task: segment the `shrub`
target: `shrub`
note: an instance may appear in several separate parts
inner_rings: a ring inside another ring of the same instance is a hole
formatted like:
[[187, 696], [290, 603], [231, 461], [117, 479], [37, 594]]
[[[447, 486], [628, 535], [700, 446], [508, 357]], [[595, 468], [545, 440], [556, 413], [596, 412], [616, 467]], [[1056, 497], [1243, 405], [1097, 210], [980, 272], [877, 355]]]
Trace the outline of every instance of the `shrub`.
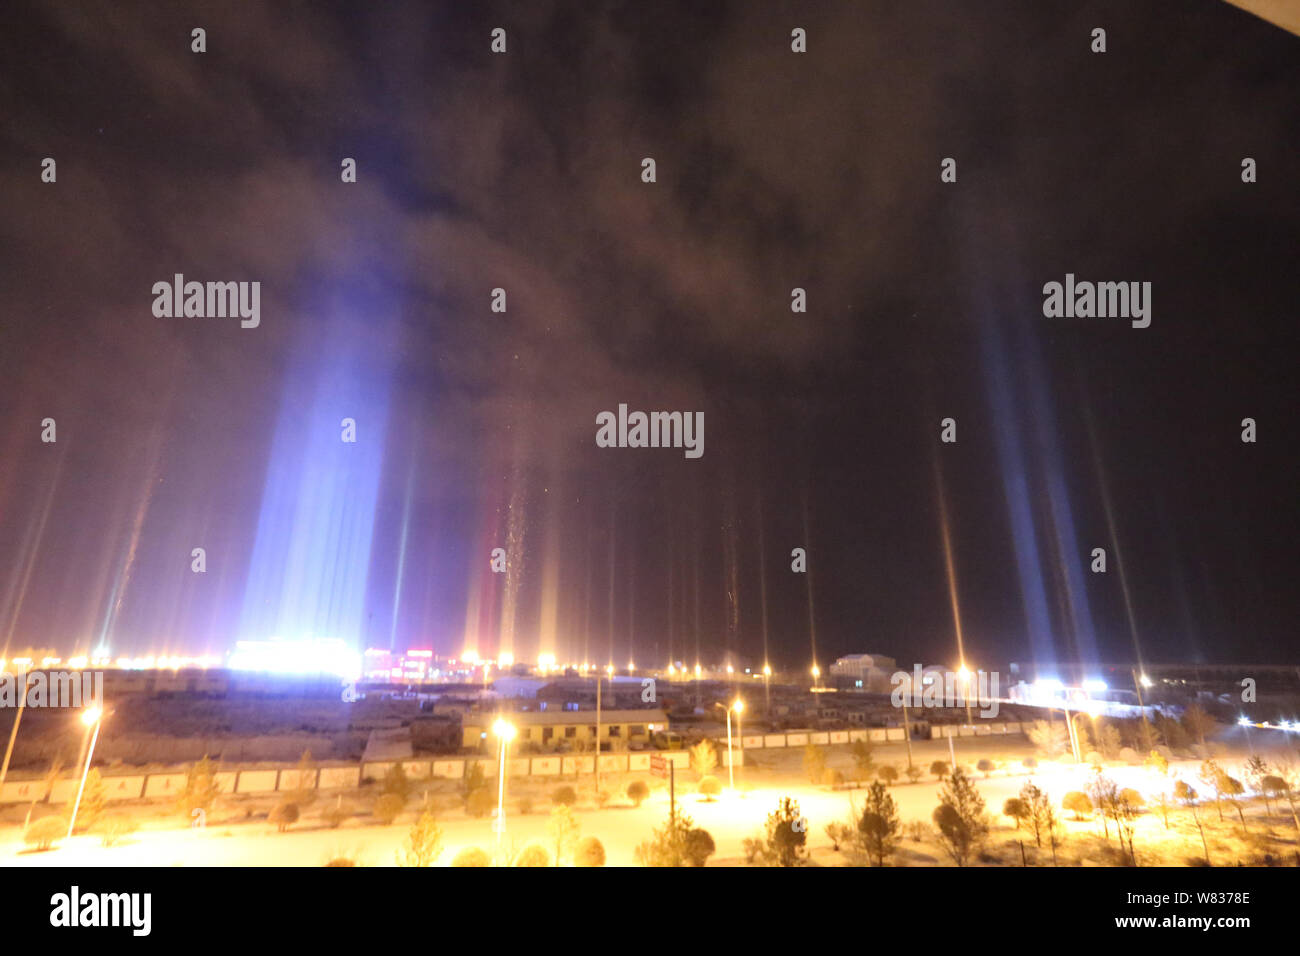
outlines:
[[355, 867], [358, 865], [355, 859], [345, 856], [340, 856], [329, 859], [324, 865], [326, 867]]
[[694, 828], [692, 820], [679, 810], [674, 809], [668, 817], [664, 825], [653, 830], [651, 839], [638, 845], [635, 852], [636, 858], [640, 865], [648, 867], [679, 867], [687, 864], [685, 849], [686, 836]]
[[641, 780], [634, 780], [628, 784], [626, 794], [636, 807], [639, 807], [644, 800], [648, 798], [650, 792], [647, 783]]
[[60, 816], [52, 816], [37, 820], [30, 824], [24, 834], [24, 841], [28, 846], [33, 846], [39, 851], [45, 851], [51, 849], [58, 840], [65, 836], [68, 828], [67, 820]]
[[698, 787], [699, 793], [705, 797], [706, 801], [712, 801], [721, 791], [721, 786], [719, 781], [714, 776], [705, 776], [699, 783]]
[[523, 848], [514, 859], [512, 866], [517, 867], [548, 867], [550, 863], [550, 855], [547, 849], [539, 844], [533, 843]]
[[381, 792], [386, 795], [391, 794], [399, 796], [404, 804], [410, 793], [410, 782], [400, 761], [395, 763], [384, 776], [381, 787]]
[[908, 778], [909, 782], [914, 783], [918, 782], [923, 773], [922, 769], [914, 765], [910, 765], [904, 772]]
[[833, 852], [839, 852], [841, 844], [850, 843], [853, 837], [853, 830], [848, 826], [841, 823], [831, 823], [824, 826], [824, 831], [831, 840], [833, 845]]
[[527, 795], [521, 795], [517, 801], [517, 807], [519, 815], [528, 815], [532, 813], [534, 805], [532, 796]]
[[290, 791], [292, 801], [302, 807], [308, 806], [317, 799], [316, 784], [318, 773], [316, 765], [313, 761], [311, 751], [307, 749], [302, 753], [298, 764], [288, 779], [293, 781], [293, 785]]
[[488, 815], [494, 808], [496, 801], [490, 790], [486, 788], [481, 788], [472, 792], [466, 801], [465, 811], [468, 816], [475, 818], [481, 818]]
[[475, 847], [468, 847], [458, 852], [451, 862], [451, 867], [491, 867], [491, 859], [485, 850]]
[[937, 760], [932, 762], [929, 769], [929, 773], [934, 776], [937, 780], [941, 780], [948, 775], [949, 765], [947, 761]]
[[574, 865], [580, 867], [601, 867], [605, 865], [606, 857], [605, 851], [601, 842], [593, 836], [586, 836], [579, 841], [574, 852]]
[[897, 768], [889, 764], [885, 764], [880, 767], [878, 771], [878, 778], [888, 786], [897, 781], [899, 774]]
[[845, 782], [845, 776], [841, 771], [827, 767], [825, 771], [823, 781], [824, 785], [828, 786], [833, 788], [843, 786]]
[[373, 814], [383, 825], [391, 825], [402, 811], [404, 804], [402, 797], [395, 793], [385, 793], [376, 800], [373, 810]]
[[273, 808], [268, 817], [268, 821], [276, 826], [279, 832], [284, 832], [291, 826], [298, 821], [300, 814], [299, 806], [291, 801], [284, 801]]
[[810, 782], [814, 784], [824, 783], [826, 775], [826, 752], [821, 746], [810, 743], [805, 746], [803, 761], [804, 769]]
[[1084, 757], [1084, 762], [1095, 768], [1103, 766], [1103, 759], [1101, 754], [1094, 750], [1089, 750]]
[[553, 805], [573, 806], [577, 801], [577, 795], [573, 786], [565, 785], [556, 788], [553, 792], [551, 797]]
[[976, 769], [984, 775], [986, 780], [994, 770], [996, 766], [992, 760], [985, 758], [981, 758], [976, 765]]
[[1008, 817], [1014, 820], [1018, 830], [1022, 821], [1026, 819], [1030, 816], [1030, 811], [1025, 801], [1016, 797], [1006, 799], [1003, 806], [1003, 815]]
[[1088, 795], [1080, 791], [1071, 791], [1065, 795], [1062, 801], [1062, 807], [1073, 814], [1075, 820], [1081, 820], [1083, 815], [1090, 814], [1093, 810], [1093, 804]]
[[472, 760], [467, 762], [466, 769], [459, 785], [459, 791], [464, 804], [468, 808], [469, 799], [476, 792], [489, 786], [486, 774], [481, 763]]
[[709, 856], [713, 855], [716, 850], [714, 840], [707, 831], [699, 828], [694, 828], [687, 831], [685, 838], [684, 854], [691, 866], [700, 867], [704, 866]]
[[915, 842], [923, 842], [928, 839], [932, 831], [929, 826], [923, 821], [913, 820], [904, 825], [903, 830], [905, 837]]
[[340, 799], [335, 805], [325, 808], [321, 813], [322, 820], [329, 828], [334, 829], [339, 827], [351, 814], [349, 810], [343, 807]]
[[102, 819], [99, 827], [101, 834], [101, 844], [105, 847], [112, 847], [136, 831], [137, 825], [134, 819], [124, 814], [110, 814]]

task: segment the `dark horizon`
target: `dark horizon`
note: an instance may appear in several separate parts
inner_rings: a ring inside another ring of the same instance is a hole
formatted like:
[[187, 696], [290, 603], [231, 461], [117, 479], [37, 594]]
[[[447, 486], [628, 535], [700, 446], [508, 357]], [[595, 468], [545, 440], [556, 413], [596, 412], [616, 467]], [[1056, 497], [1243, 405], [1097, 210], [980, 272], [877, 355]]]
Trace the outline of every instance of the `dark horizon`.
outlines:
[[[1054, 5], [1028, 1], [964, 8], [924, 1], [886, 12], [845, 5], [481, 5], [441, 12], [406, 3], [361, 11], [344, 4], [258, 8], [20, 4], [0, 42], [5, 269], [0, 278], [0, 657], [29, 646], [118, 655], [224, 653], [237, 638], [340, 637], [362, 647], [416, 647], [615, 664], [764, 659], [763, 589], [770, 660], [792, 670], [812, 662], [808, 576], [791, 572], [791, 548], [807, 548], [818, 663], [855, 651], [955, 666], [959, 658], [942, 537], [946, 513], [966, 657], [973, 667], [1036, 659], [1295, 663], [1298, 657], [1295, 255], [1300, 211], [1300, 39], [1224, 3]], [[597, 448], [597, 414], [627, 408], [704, 413], [704, 451]], [[1066, 279], [1151, 283], [1151, 322], [1043, 316], [1044, 285]], [[260, 282], [260, 320], [155, 317], [153, 285], [179, 274], [199, 282]], [[1091, 27], [1107, 29], [1108, 52], [1089, 52]], [[790, 52], [794, 26], [808, 30], [809, 53]], [[507, 29], [508, 53], [490, 53], [489, 32]], [[495, 547], [508, 551], [509, 574], [489, 571]], [[657, 183], [641, 182], [641, 158], [656, 158]], [[194, 26], [207, 29], [207, 53], [190, 52]], [[940, 442], [940, 421], [956, 419], [957, 443]], [[940, 182], [943, 158], [957, 159], [957, 182]], [[57, 182], [41, 182], [42, 158], [57, 159]], [[1094, 547], [1106, 549], [1107, 573], [1089, 571]], [[791, 313], [793, 288], [807, 290], [807, 313]], [[1242, 183], [1242, 158], [1257, 161], [1258, 182]], [[357, 183], [340, 182], [345, 157], [357, 160]], [[356, 420], [356, 443], [340, 441], [342, 419]], [[491, 311], [493, 289], [507, 290], [507, 312]], [[1257, 422], [1257, 442], [1241, 441], [1243, 418]]]

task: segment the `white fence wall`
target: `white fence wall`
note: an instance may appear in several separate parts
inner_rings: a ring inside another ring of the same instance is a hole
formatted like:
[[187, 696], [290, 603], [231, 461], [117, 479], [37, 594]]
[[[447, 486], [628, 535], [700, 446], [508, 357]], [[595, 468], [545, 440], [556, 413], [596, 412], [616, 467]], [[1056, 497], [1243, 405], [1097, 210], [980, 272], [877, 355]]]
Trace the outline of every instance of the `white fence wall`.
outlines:
[[[742, 748], [749, 750], [801, 747], [811, 743], [822, 745], [843, 745], [858, 741], [903, 741], [903, 728], [862, 728], [827, 732], [817, 731], [744, 735]], [[171, 798], [184, 789], [187, 774], [181, 772], [103, 776], [108, 800]], [[221, 793], [258, 794], [299, 789], [299, 772], [294, 764], [277, 769], [218, 771], [214, 777]], [[593, 774], [595, 754], [566, 754], [560, 755], [509, 758], [508, 771], [511, 776], [553, 777]], [[380, 781], [396, 762], [390, 761], [320, 768], [309, 783], [320, 790], [355, 788], [366, 778]], [[468, 764], [479, 763], [488, 779], [496, 777], [496, 761], [477, 758], [452, 758], [448, 759], [400, 761], [407, 776], [414, 780], [463, 778]], [[651, 756], [660, 755], [682, 770], [690, 767], [688, 750], [656, 752], [646, 751], [600, 754], [602, 773], [648, 772]], [[946, 736], [1005, 735], [1022, 733], [1021, 723], [1007, 722], [966, 727], [958, 725], [931, 726], [931, 740]], [[0, 805], [28, 802], [40, 795], [42, 784], [39, 780], [8, 780], [0, 789]], [[73, 799], [78, 781], [67, 777], [56, 782], [52, 800], [57, 803]], [[720, 766], [727, 766], [726, 737], [718, 741]], [[732, 742], [739, 751], [740, 738]]]

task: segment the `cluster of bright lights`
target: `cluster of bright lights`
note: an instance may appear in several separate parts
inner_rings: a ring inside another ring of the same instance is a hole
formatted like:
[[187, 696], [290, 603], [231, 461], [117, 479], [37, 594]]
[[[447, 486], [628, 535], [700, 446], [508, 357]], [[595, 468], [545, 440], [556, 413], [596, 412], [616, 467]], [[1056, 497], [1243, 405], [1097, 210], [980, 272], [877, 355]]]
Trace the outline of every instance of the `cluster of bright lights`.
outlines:
[[17, 657], [10, 660], [0, 659], [0, 673], [8, 673], [11, 666], [15, 673], [38, 669], [65, 668], [76, 671], [91, 668], [97, 670], [182, 670], [215, 668], [221, 666], [220, 658], [213, 656], [185, 657], [181, 656], [162, 656], [118, 657], [78, 655], [67, 659], [49, 656], [43, 658], [38, 662], [30, 657]]
[[1238, 721], [1239, 726], [1270, 730], [1281, 730], [1287, 732], [1293, 732], [1300, 733], [1300, 721], [1292, 721], [1280, 720], [1275, 724], [1271, 722], [1255, 722], [1244, 716], [1241, 716]]
[[256, 641], [238, 641], [228, 660], [228, 667], [233, 670], [285, 674], [328, 674], [353, 681], [362, 675], [362, 658], [341, 639], [327, 638], [323, 639]]

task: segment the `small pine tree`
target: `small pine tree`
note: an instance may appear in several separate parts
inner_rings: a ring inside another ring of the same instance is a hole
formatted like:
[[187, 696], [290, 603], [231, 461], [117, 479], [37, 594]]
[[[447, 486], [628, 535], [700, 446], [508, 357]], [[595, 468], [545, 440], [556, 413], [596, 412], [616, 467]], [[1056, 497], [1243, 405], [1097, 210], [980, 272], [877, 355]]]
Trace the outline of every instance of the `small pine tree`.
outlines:
[[397, 855], [398, 865], [404, 867], [431, 867], [442, 851], [442, 832], [432, 812], [426, 809], [420, 815], [412, 826], [402, 849]]
[[860, 845], [876, 862], [876, 866], [884, 866], [886, 860], [895, 850], [901, 827], [895, 802], [883, 783], [875, 782], [870, 786], [864, 811], [858, 822], [858, 834]]
[[716, 750], [711, 740], [702, 740], [690, 749], [690, 759], [691, 767], [701, 779], [711, 773], [718, 763]]
[[770, 863], [784, 867], [793, 867], [801, 864], [806, 857], [807, 823], [801, 815], [799, 804], [790, 797], [781, 797], [776, 810], [768, 816], [765, 827], [765, 855]]
[[185, 785], [178, 795], [176, 803], [176, 810], [189, 822], [192, 818], [194, 809], [202, 810], [206, 815], [212, 808], [221, 792], [215, 780], [216, 767], [206, 754], [202, 759], [187, 769]]
[[104, 812], [107, 801], [107, 790], [98, 768], [91, 768], [87, 773], [79, 807], [76, 818], [78, 829], [86, 831], [92, 828]]
[[574, 815], [570, 806], [561, 804], [553, 807], [547, 825], [547, 833], [555, 849], [554, 858], [555, 866], [559, 866], [579, 839], [580, 825]]

